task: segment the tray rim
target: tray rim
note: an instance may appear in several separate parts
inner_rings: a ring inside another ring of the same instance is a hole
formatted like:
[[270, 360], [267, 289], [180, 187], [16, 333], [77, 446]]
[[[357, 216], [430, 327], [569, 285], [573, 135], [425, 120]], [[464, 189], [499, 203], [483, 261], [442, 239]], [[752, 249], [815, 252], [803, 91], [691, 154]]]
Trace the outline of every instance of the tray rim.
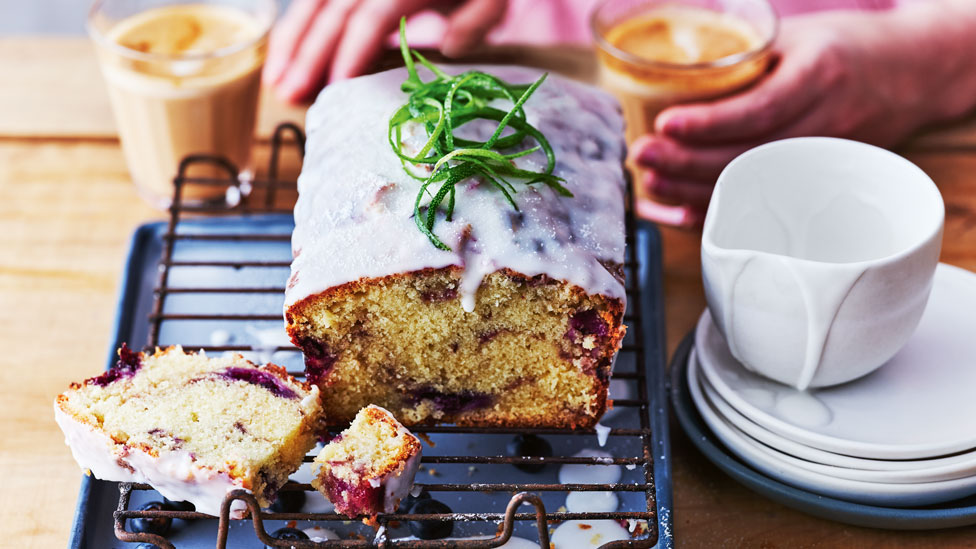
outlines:
[[[105, 370], [110, 369], [115, 361], [116, 353], [122, 342], [130, 339], [137, 300], [140, 286], [134, 282], [143, 276], [141, 266], [145, 250], [144, 242], [163, 230], [167, 223], [163, 221], [151, 221], [139, 225], [134, 231], [129, 240], [117, 292], [118, 297], [113, 322], [114, 329], [109, 339]], [[89, 475], [83, 473], [68, 543], [69, 548], [76, 549], [85, 548], [86, 521], [85, 517], [96, 479]]]

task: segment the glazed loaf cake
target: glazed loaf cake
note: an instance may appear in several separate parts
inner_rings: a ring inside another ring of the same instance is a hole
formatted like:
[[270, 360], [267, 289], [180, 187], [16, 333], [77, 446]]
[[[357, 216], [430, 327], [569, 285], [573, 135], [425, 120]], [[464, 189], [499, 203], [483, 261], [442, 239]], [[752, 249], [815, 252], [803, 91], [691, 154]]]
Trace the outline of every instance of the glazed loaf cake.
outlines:
[[[307, 379], [321, 388], [332, 421], [350, 421], [361, 407], [373, 403], [389, 409], [405, 424], [445, 422], [467, 425], [591, 427], [604, 412], [611, 365], [625, 330], [622, 323], [626, 297], [623, 278], [625, 193], [623, 123], [617, 103], [601, 90], [551, 75], [524, 106], [526, 119], [549, 138], [556, 160], [554, 173], [575, 196], [561, 196], [546, 185], [519, 185], [513, 209], [502, 194], [475, 177], [458, 185], [453, 218], [439, 220], [433, 232], [450, 250], [436, 248], [414, 223], [414, 205], [421, 183], [406, 174], [387, 137], [389, 117], [406, 99], [399, 87], [406, 74], [402, 68], [328, 86], [308, 112], [306, 157], [300, 179], [292, 245], [294, 258], [286, 293], [285, 320], [292, 341], [304, 351]], [[488, 71], [511, 83], [533, 82], [540, 73], [521, 67], [491, 67]], [[426, 137], [420, 124], [402, 135], [404, 149], [416, 151]], [[460, 128], [474, 139], [485, 140], [495, 128], [478, 120]], [[546, 160], [539, 152], [513, 160], [519, 168], [535, 169]], [[459, 73], [467, 67], [451, 67], [447, 71]]]
[[374, 516], [380, 513], [392, 513], [411, 490], [415, 475], [420, 465], [422, 450], [421, 442], [397, 421], [389, 411], [371, 404], [359, 412], [350, 426], [321, 450], [312, 465], [314, 477], [311, 484], [333, 503], [337, 512], [351, 518], [363, 515]]
[[[323, 421], [318, 389], [293, 379], [284, 369], [273, 365], [257, 366], [239, 357], [209, 358], [202, 354], [185, 353], [178, 345], [150, 354], [132, 352], [123, 346], [117, 365], [103, 375], [73, 385], [55, 401], [55, 417], [78, 464], [100, 480], [148, 483], [170, 500], [192, 502], [200, 512], [219, 515], [226, 492], [240, 488], [252, 491], [262, 506], [270, 505], [278, 490], [300, 466], [306, 453], [314, 446]], [[231, 514], [239, 517], [244, 504], [238, 500]]]

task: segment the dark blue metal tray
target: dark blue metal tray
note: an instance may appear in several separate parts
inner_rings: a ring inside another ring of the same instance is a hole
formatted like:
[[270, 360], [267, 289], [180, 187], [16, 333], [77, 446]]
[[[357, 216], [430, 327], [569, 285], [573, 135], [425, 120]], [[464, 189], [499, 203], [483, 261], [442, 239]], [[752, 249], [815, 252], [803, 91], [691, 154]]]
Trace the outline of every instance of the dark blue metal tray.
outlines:
[[[629, 281], [637, 280], [628, 308], [629, 333], [614, 371], [631, 395], [615, 395], [623, 405], [604, 424], [614, 429], [604, 450], [616, 456], [646, 459], [649, 466], [625, 468], [619, 486], [634, 484], [619, 489], [620, 510], [652, 517], [648, 536], [632, 545], [672, 548], [672, 492], [664, 363], [665, 358], [659, 234], [654, 225], [639, 223], [629, 255]], [[234, 286], [283, 288], [288, 275], [292, 218], [286, 214], [188, 218], [178, 222], [177, 234], [190, 236], [175, 241], [168, 276], [168, 288]], [[261, 359], [262, 343], [256, 334], [281, 326], [280, 315], [283, 295], [275, 291], [248, 295], [195, 292], [170, 292], [162, 310], [167, 319], [159, 323], [157, 337], [160, 345], [181, 344], [188, 349], [221, 346], [215, 338], [255, 349], [254, 356]], [[107, 364], [114, 363], [116, 348], [124, 341], [137, 348], [149, 340], [154, 300], [169, 224], [162, 222], [143, 225], [134, 233], [124, 271], [112, 343], [107, 352]], [[120, 484], [83, 478], [69, 547], [76, 549], [132, 548], [137, 544], [117, 541], [113, 516], [120, 504]], [[449, 483], [465, 484], [503, 482], [518, 484], [558, 483], [556, 465], [532, 475], [508, 465], [451, 466], [438, 464], [436, 473], [418, 473], [418, 484]], [[470, 435], [432, 431], [427, 434], [437, 446], [425, 449], [425, 456], [501, 456], [511, 435]], [[503, 512], [512, 493], [469, 491], [442, 491], [435, 496], [460, 513]], [[179, 548], [212, 548], [216, 544], [217, 519], [178, 523], [168, 540]], [[555, 432], [543, 435], [551, 442], [556, 456], [571, 456], [582, 448], [598, 448], [597, 438], [593, 433]], [[231, 521], [227, 547], [262, 548], [250, 521]], [[574, 518], [561, 510], [566, 492], [540, 491], [550, 522]], [[499, 521], [458, 522], [454, 535], [494, 534]], [[263, 351], [294, 373], [303, 369], [300, 352]], [[363, 527], [354, 523], [299, 521], [299, 527], [322, 525], [345, 534], [362, 533]], [[534, 518], [516, 519], [515, 535], [536, 541]], [[152, 490], [133, 490], [127, 509], [161, 497]], [[263, 319], [244, 323], [231, 320], [205, 318], [215, 312], [259, 316]], [[232, 267], [235, 261], [267, 261], [273, 268]], [[192, 266], [198, 260], [227, 262], [224, 267]], [[268, 532], [285, 524], [285, 520], [264, 519]], [[205, 236], [231, 234], [245, 237], [210, 241]], [[390, 540], [406, 534], [403, 527], [389, 532]], [[271, 239], [247, 239], [248, 235], [273, 235]], [[643, 368], [635, 367], [638, 356], [643, 357]], [[79, 372], [79, 378], [93, 372]]]

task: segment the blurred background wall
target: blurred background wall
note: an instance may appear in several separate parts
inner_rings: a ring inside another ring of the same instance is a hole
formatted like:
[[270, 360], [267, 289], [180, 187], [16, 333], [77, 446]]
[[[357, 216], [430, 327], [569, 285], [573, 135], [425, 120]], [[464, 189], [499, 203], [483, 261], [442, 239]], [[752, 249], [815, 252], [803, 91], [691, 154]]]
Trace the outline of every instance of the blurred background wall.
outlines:
[[[84, 22], [92, 0], [0, 0], [0, 36], [23, 34], [85, 34]], [[291, 0], [278, 0], [279, 9], [283, 10]]]

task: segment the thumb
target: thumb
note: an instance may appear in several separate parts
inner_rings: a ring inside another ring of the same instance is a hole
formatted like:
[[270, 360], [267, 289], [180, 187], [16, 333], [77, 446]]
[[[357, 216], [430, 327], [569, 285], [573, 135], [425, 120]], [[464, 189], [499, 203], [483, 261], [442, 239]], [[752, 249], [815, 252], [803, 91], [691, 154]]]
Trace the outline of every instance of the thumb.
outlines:
[[487, 34], [503, 19], [508, 4], [507, 0], [467, 0], [448, 17], [447, 28], [441, 47], [442, 53], [448, 57], [455, 57], [463, 55], [481, 43]]

